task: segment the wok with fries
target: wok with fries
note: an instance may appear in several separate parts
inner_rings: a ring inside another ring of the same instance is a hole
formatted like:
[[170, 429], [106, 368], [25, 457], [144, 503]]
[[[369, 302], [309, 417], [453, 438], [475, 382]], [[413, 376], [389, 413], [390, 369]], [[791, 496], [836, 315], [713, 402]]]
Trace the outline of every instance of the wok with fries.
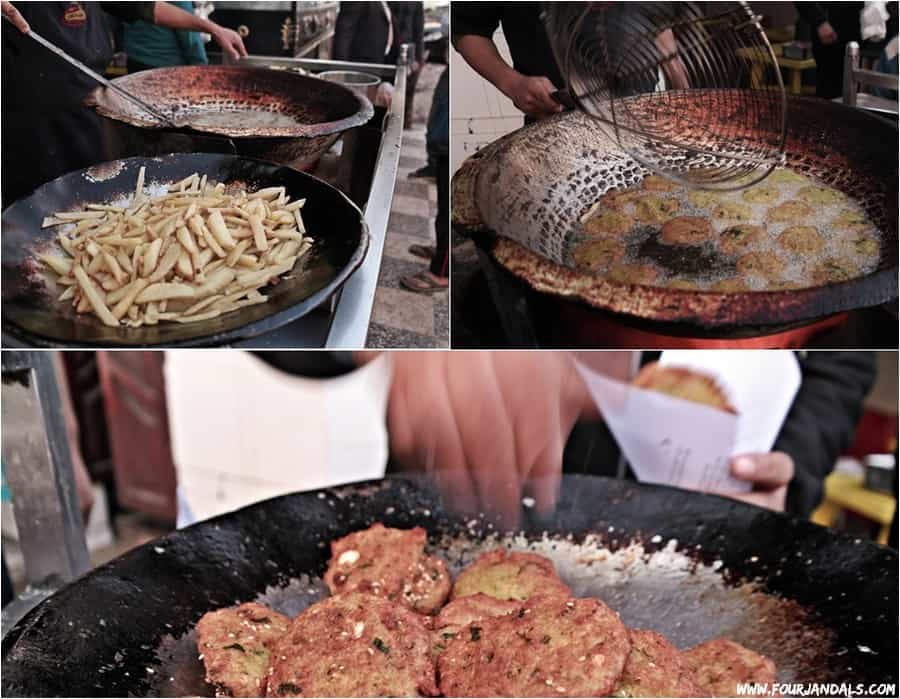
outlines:
[[71, 173], [45, 185], [3, 212], [3, 330], [32, 344], [143, 346], [219, 344], [267, 332], [309, 313], [337, 290], [364, 258], [369, 239], [361, 211], [338, 190], [312, 176], [286, 167], [231, 155], [178, 154], [152, 158], [130, 158]]

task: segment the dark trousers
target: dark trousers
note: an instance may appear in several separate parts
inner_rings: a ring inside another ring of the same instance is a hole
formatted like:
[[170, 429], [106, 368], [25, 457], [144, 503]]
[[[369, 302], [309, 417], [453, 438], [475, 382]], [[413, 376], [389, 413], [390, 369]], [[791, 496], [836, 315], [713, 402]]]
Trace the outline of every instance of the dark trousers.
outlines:
[[442, 151], [447, 151], [449, 140], [449, 66], [442, 73], [434, 90], [426, 128], [426, 147], [429, 164], [436, 165]]
[[815, 40], [813, 47], [813, 55], [816, 62], [816, 96], [825, 99], [832, 99], [842, 96], [843, 90], [843, 80], [844, 58], [846, 42], [839, 42], [826, 46]]
[[430, 272], [436, 276], [447, 277], [449, 273], [449, 208], [450, 204], [449, 185], [450, 176], [449, 171], [449, 154], [444, 153], [437, 156], [437, 212], [435, 222], [435, 253], [430, 264]]
[[404, 124], [407, 129], [411, 128], [414, 115], [414, 102], [416, 87], [422, 70], [421, 67], [418, 71], [410, 72], [407, 77], [406, 86], [405, 105]]

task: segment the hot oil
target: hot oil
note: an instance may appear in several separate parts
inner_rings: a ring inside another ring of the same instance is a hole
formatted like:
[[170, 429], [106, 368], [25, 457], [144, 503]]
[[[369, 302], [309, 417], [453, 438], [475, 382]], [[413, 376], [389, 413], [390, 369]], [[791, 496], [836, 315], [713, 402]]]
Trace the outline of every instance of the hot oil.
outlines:
[[[671, 245], [660, 240], [661, 224], [639, 223], [620, 238], [624, 253], [616, 263], [594, 270], [602, 276], [618, 265], [651, 265], [659, 274], [654, 286], [683, 285], [688, 288], [711, 289], [719, 282], [738, 279], [748, 290], [764, 291], [772, 289], [813, 287], [822, 284], [814, 278], [815, 271], [829, 260], [842, 260], [852, 271], [850, 277], [866, 276], [877, 268], [881, 250], [869, 255], [849, 253], [843, 246], [861, 233], [834, 225], [835, 218], [849, 211], [866, 221], [865, 235], [875, 238], [881, 247], [881, 235], [858, 203], [842, 194], [835, 203], [806, 204], [813, 212], [801, 220], [774, 223], [768, 220], [769, 210], [787, 201], [802, 201], [796, 197], [803, 187], [815, 186], [835, 190], [817, 179], [779, 168], [773, 175], [791, 172], [789, 181], [776, 180], [771, 176], [747, 190], [709, 193], [715, 201], [707, 206], [700, 206], [691, 199], [691, 190], [680, 186], [670, 192], [642, 191], [641, 195], [677, 200], [680, 208], [668, 218], [679, 216], [697, 216], [712, 223], [713, 232], [709, 240], [699, 245]], [[737, 255], [730, 255], [719, 249], [718, 238], [725, 230], [739, 224], [763, 226], [766, 230], [765, 238], [745, 248], [741, 253], [769, 253], [775, 255], [784, 268], [766, 277], [751, 274], [740, 276], [736, 270]], [[820, 251], [797, 254], [778, 244], [778, 237], [787, 229], [796, 226], [814, 227], [824, 242]], [[751, 215], [748, 221], [715, 219], [712, 211], [721, 204], [739, 204], [749, 208]], [[747, 202], [743, 193], [756, 187], [776, 187], [779, 197], [770, 203]], [[636, 203], [629, 202], [618, 208], [636, 220]], [[597, 236], [580, 236], [580, 242], [585, 242]]]
[[259, 129], [296, 128], [303, 124], [295, 118], [285, 113], [256, 108], [244, 108], [236, 106], [222, 108], [216, 111], [208, 110], [198, 110], [183, 112], [176, 119], [178, 126], [193, 128], [198, 130], [209, 129], [226, 130], [230, 128], [251, 129]]

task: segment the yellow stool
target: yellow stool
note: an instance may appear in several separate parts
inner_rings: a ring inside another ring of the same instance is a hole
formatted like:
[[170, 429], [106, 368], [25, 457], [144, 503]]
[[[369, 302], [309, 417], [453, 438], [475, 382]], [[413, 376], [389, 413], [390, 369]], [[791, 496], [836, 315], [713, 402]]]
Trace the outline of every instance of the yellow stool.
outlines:
[[838, 472], [834, 472], [825, 479], [825, 493], [823, 501], [810, 517], [812, 521], [820, 525], [833, 527], [842, 511], [848, 510], [879, 524], [880, 528], [877, 540], [880, 544], [887, 544], [896, 506], [896, 502], [893, 496], [864, 488], [864, 476]]
[[[800, 59], [785, 58], [782, 54], [783, 44], [774, 44], [772, 48], [779, 66], [788, 71], [789, 79], [786, 87], [789, 92], [796, 95], [807, 94], [814, 94], [815, 89], [811, 86], [807, 88], [802, 85], [802, 75], [803, 71], [816, 68], [816, 64], [814, 58]], [[764, 79], [766, 68], [771, 65], [768, 60], [768, 56], [754, 49], [742, 48], [736, 50], [736, 54], [751, 62], [751, 88], [758, 89], [764, 87]]]

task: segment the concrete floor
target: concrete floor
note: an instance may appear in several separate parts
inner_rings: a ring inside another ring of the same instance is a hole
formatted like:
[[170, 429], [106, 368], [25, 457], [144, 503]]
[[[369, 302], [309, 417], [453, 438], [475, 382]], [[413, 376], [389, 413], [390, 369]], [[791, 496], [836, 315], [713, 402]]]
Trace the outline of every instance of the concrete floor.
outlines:
[[414, 116], [404, 133], [398, 173], [378, 287], [366, 346], [377, 348], [449, 347], [449, 292], [420, 294], [407, 291], [400, 284], [400, 278], [423, 270], [429, 262], [410, 255], [408, 249], [411, 244], [431, 245], [434, 241], [434, 217], [436, 213], [436, 186], [430, 181], [408, 180], [408, 174], [426, 164], [425, 126], [433, 92], [443, 66], [427, 63], [419, 80], [414, 100]]

